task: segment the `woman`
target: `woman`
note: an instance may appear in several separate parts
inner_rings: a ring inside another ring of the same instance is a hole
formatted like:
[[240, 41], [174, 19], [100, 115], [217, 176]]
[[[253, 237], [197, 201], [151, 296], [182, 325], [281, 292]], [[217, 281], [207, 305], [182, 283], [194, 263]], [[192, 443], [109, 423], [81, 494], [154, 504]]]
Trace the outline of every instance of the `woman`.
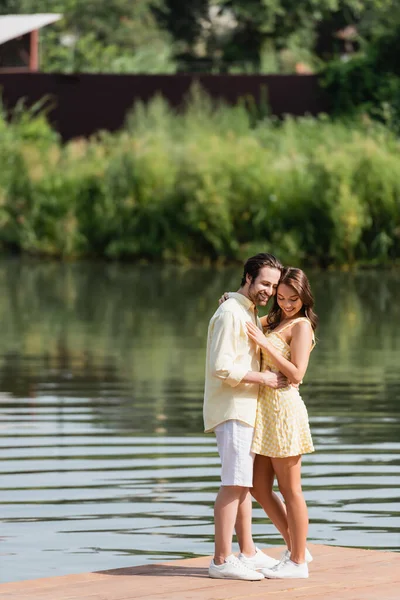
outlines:
[[[260, 386], [254, 436], [252, 449], [256, 454], [254, 469], [252, 494], [284, 537], [288, 548], [279, 564], [273, 568], [260, 570], [268, 578], [308, 578], [308, 562], [313, 559], [306, 549], [308, 522], [307, 509], [301, 487], [301, 456], [314, 450], [308, 422], [307, 411], [296, 386], [290, 385], [278, 390]], [[300, 384], [306, 372], [311, 351], [315, 344], [314, 332], [317, 324], [317, 317], [313, 310], [314, 302], [308, 279], [302, 270], [289, 267], [283, 271], [271, 311], [261, 319], [265, 334], [254, 324], [248, 323], [248, 336], [261, 347], [262, 370], [268, 369], [283, 373], [292, 384]], [[275, 475], [285, 503], [284, 505], [272, 490]]]

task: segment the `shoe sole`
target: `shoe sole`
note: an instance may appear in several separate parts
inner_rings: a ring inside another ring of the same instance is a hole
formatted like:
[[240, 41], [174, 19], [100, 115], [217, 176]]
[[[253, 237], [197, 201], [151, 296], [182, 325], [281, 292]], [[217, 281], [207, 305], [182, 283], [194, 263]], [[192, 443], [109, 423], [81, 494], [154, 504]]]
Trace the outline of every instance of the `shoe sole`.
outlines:
[[270, 576], [265, 574], [264, 577], [268, 579], [273, 579], [278, 580], [278, 579], [282, 580], [287, 579], [304, 579], [309, 578], [309, 575], [303, 576], [294, 576], [278, 577]]
[[247, 578], [239, 577], [227, 576], [216, 574], [210, 574], [211, 573], [208, 574], [209, 578], [220, 579], [240, 580], [245, 581], [261, 581], [265, 578], [264, 577], [260, 579], [256, 578], [256, 579]]

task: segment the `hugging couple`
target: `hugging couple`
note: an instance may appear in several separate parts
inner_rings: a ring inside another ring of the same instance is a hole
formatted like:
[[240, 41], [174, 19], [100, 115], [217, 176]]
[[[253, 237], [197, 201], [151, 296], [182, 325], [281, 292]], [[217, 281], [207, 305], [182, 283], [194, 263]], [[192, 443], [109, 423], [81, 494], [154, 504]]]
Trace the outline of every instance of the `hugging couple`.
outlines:
[[[306, 408], [299, 392], [299, 386], [306, 372], [310, 354], [315, 344], [316, 315], [313, 310], [314, 302], [307, 276], [299, 268], [285, 267], [271, 254], [262, 253], [247, 259], [239, 291], [222, 295], [219, 307], [211, 319], [208, 330], [204, 410], [205, 432], [215, 432], [221, 463], [221, 486], [214, 505], [215, 552], [209, 568], [209, 577], [246, 580], [308, 578], [308, 563], [313, 559], [306, 546], [308, 523], [307, 507], [301, 489], [301, 455], [314, 451]], [[287, 548], [279, 561], [264, 553], [254, 545], [251, 529], [252, 496], [257, 500], [285, 540]], [[272, 296], [273, 304], [266, 317], [258, 318], [257, 306], [265, 306]], [[232, 554], [232, 540], [235, 529], [241, 553], [237, 557]], [[275, 476], [284, 501], [272, 490]]]

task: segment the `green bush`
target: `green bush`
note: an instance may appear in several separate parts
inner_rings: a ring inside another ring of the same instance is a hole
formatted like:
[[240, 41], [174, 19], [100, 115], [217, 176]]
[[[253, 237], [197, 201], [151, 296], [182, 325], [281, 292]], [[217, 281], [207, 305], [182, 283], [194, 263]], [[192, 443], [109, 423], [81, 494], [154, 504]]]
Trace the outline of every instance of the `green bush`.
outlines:
[[339, 266], [362, 262], [388, 262], [400, 257], [400, 143], [388, 127], [364, 117], [346, 121], [332, 120], [327, 117], [278, 120], [266, 117], [256, 123], [243, 105], [232, 107], [214, 104], [198, 89], [193, 89], [185, 110], [175, 114], [161, 98], [135, 106], [123, 130], [115, 134], [103, 133], [88, 140], [75, 140], [62, 145], [41, 114], [21, 112], [19, 118], [7, 123], [3, 114], [0, 118], [0, 156], [3, 168], [0, 172], [0, 239], [3, 249], [64, 258], [99, 257], [111, 259], [188, 262], [240, 260], [258, 251], [274, 251], [285, 263]]

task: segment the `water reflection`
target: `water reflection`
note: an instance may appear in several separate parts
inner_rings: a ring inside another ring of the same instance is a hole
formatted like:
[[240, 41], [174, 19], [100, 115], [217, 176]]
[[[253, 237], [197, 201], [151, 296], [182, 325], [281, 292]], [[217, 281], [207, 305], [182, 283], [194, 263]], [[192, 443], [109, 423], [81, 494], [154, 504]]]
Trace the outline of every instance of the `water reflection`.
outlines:
[[[2, 334], [0, 341], [0, 476], [1, 529], [3, 540], [1, 580], [5, 581], [132, 565], [169, 558], [212, 553], [212, 505], [220, 478], [214, 437], [202, 435], [202, 398], [206, 328], [221, 291], [239, 287], [240, 268], [221, 269], [136, 267], [126, 265], [29, 263], [17, 260], [0, 262], [0, 315]], [[302, 394], [308, 405], [317, 453], [304, 459], [304, 484], [311, 517], [310, 538], [316, 542], [390, 549], [400, 549], [399, 503], [400, 451], [398, 414], [400, 341], [399, 277], [395, 271], [357, 273], [310, 273], [322, 325]], [[257, 507], [254, 512], [254, 534], [260, 545], [280, 544], [280, 538]]]

